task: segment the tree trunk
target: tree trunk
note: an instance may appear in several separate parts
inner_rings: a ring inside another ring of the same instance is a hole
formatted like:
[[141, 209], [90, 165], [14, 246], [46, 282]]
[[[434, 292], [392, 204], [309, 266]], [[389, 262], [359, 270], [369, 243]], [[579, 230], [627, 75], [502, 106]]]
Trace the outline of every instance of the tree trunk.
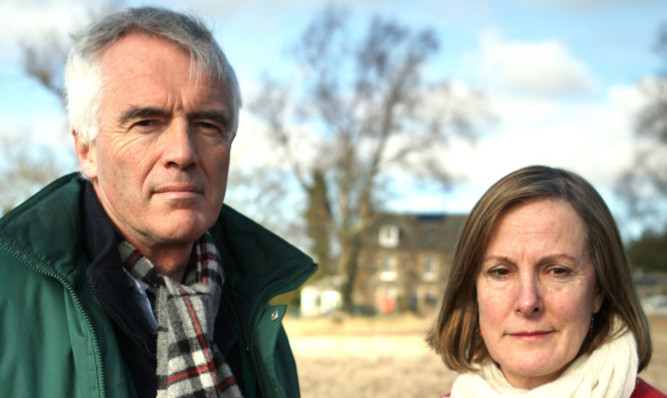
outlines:
[[338, 264], [340, 269], [345, 277], [341, 291], [343, 308], [345, 312], [349, 313], [353, 304], [353, 296], [357, 273], [358, 265], [358, 260], [360, 249], [360, 243], [356, 241], [346, 245], [343, 249], [340, 256]]

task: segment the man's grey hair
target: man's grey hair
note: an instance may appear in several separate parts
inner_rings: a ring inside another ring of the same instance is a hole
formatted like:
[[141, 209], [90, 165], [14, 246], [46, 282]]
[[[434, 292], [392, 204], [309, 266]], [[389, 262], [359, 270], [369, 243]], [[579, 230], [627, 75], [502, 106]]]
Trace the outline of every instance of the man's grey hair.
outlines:
[[104, 93], [104, 79], [99, 62], [103, 53], [116, 42], [131, 33], [141, 32], [173, 43], [189, 53], [192, 67], [196, 66], [196, 74], [206, 73], [208, 77], [218, 79], [223, 82], [228, 93], [232, 108], [230, 131], [235, 134], [238, 126], [238, 116], [242, 101], [238, 82], [234, 71], [213, 36], [212, 32], [197, 18], [165, 9], [152, 7], [126, 8], [109, 15], [94, 23], [81, 33], [74, 36], [74, 42], [69, 54], [65, 75], [65, 83], [68, 115], [71, 127], [83, 140], [86, 145], [92, 143], [99, 132], [99, 112]]

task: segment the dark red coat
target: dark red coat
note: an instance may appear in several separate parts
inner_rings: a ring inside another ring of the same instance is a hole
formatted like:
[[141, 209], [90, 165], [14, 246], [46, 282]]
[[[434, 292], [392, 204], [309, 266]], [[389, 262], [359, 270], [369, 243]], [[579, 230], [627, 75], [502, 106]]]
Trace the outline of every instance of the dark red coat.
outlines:
[[655, 388], [644, 381], [638, 377], [636, 386], [630, 398], [667, 398], [667, 396]]
[[[667, 396], [655, 388], [644, 381], [640, 378], [637, 378], [637, 383], [635, 389], [632, 394], [630, 398], [667, 398]], [[450, 393], [441, 397], [443, 398], [450, 397]]]

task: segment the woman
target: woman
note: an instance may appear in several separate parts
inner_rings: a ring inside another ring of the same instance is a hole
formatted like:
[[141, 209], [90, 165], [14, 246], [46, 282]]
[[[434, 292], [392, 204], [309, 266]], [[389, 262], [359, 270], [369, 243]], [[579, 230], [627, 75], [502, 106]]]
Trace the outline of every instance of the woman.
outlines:
[[513, 172], [493, 185], [478, 202], [467, 219], [458, 242], [450, 277], [439, 316], [427, 339], [448, 367], [459, 372], [453, 384], [451, 397], [460, 397], [666, 397], [636, 376], [648, 365], [652, 350], [647, 320], [642, 310], [631, 278], [629, 266], [616, 225], [610, 212], [596, 190], [580, 176], [567, 171], [540, 166], [532, 166]]

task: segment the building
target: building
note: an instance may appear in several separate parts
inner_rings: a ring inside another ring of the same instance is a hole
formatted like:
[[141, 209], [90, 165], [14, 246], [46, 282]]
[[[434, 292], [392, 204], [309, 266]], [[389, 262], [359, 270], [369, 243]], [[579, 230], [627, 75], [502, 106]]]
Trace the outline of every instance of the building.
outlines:
[[362, 239], [362, 248], [359, 258], [359, 272], [355, 282], [353, 298], [353, 306], [373, 309], [380, 313], [386, 313], [410, 311], [421, 314], [430, 314], [439, 303], [444, 290], [451, 265], [457, 240], [465, 219], [465, 215], [431, 214], [381, 214]]
[[342, 283], [342, 277], [338, 276], [329, 276], [302, 287], [300, 294], [300, 300], [301, 304], [300, 309], [301, 315], [308, 317], [327, 315], [342, 307], [342, 297], [340, 292], [340, 288]]

